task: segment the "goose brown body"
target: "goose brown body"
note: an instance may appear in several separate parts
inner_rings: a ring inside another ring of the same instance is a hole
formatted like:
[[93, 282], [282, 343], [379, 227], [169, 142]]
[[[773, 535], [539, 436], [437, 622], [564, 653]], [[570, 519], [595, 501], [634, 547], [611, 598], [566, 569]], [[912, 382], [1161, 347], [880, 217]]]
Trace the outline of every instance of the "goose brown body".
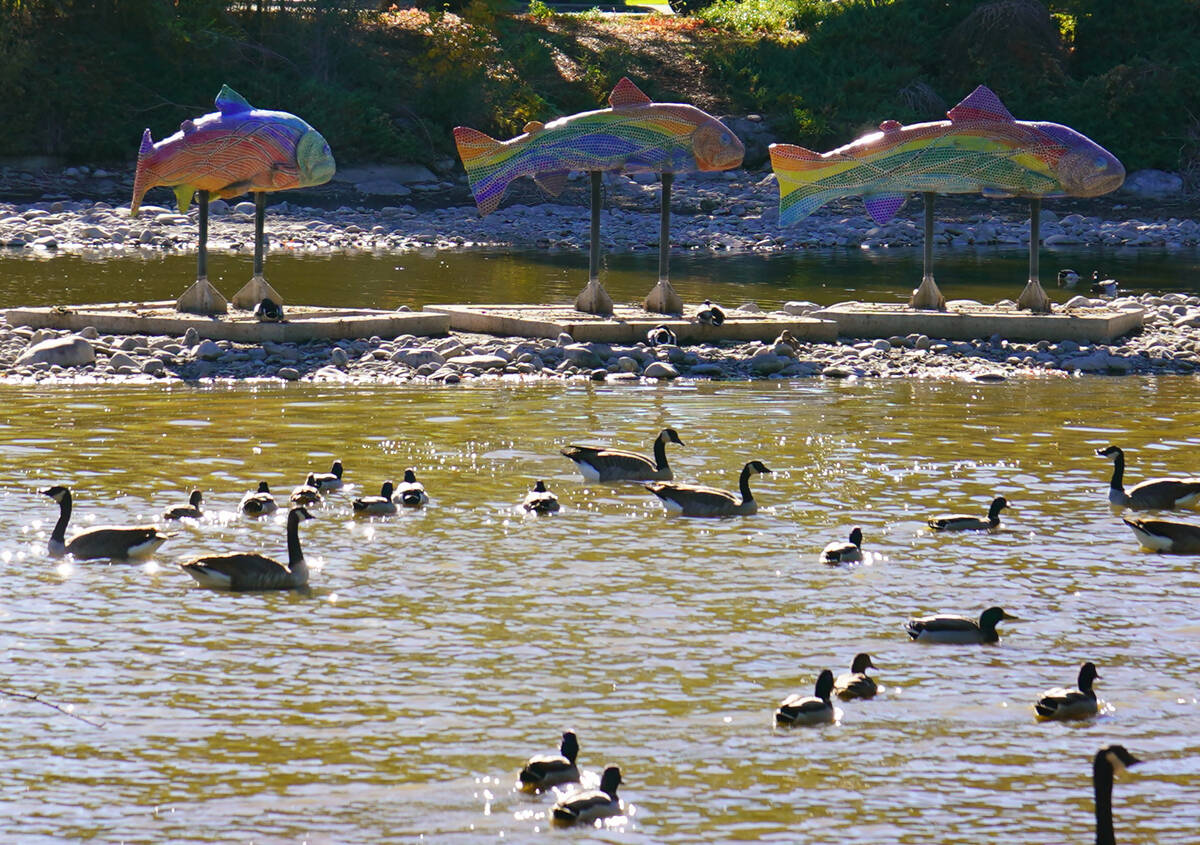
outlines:
[[1159, 520], [1133, 519], [1124, 518], [1123, 522], [1132, 530], [1142, 546], [1157, 552], [1180, 554], [1200, 554], [1200, 526], [1175, 521]]
[[1124, 451], [1117, 446], [1112, 445], [1096, 451], [1097, 456], [1111, 458], [1114, 464], [1113, 473], [1111, 477], [1108, 499], [1113, 508], [1127, 508], [1135, 510], [1160, 510], [1194, 506], [1200, 499], [1200, 478], [1162, 478], [1143, 481], [1126, 491], [1123, 482], [1125, 464]]
[[750, 474], [772, 472], [761, 461], [753, 460], [744, 465], [739, 480], [739, 497], [733, 493], [715, 488], [670, 482], [654, 482], [643, 485], [660, 499], [668, 510], [688, 517], [720, 517], [756, 514], [757, 504], [749, 485]]
[[128, 526], [97, 526], [78, 533], [67, 542], [65, 533], [73, 508], [71, 493], [67, 487], [58, 485], [41, 492], [59, 504], [60, 513], [48, 542], [48, 552], [55, 557], [68, 554], [78, 560], [94, 560], [98, 559], [127, 560], [147, 557], [153, 554], [171, 535], [152, 525]]
[[669, 442], [684, 445], [674, 429], [667, 428], [662, 430], [654, 442], [653, 459], [638, 453], [606, 447], [568, 446], [561, 449], [561, 453], [573, 461], [586, 481], [595, 482], [630, 481], [670, 481], [674, 476], [667, 462], [665, 446]]
[[309, 571], [301, 549], [298, 532], [299, 522], [313, 518], [304, 507], [296, 507], [289, 512], [287, 526], [288, 561], [284, 563], [259, 553], [243, 552], [199, 557], [181, 565], [182, 569], [194, 578], [201, 586], [236, 591], [255, 591], [297, 589], [307, 586]]

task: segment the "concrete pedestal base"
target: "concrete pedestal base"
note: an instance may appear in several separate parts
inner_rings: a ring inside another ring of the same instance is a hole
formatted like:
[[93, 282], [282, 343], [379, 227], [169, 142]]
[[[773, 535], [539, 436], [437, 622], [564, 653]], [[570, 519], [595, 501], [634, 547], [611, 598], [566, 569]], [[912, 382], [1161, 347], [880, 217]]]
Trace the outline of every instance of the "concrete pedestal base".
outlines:
[[285, 304], [282, 298], [264, 278], [256, 275], [233, 296], [232, 303], [235, 308], [251, 311], [265, 299], [268, 298], [280, 305]]
[[199, 278], [178, 299], [175, 304], [175, 310], [184, 313], [208, 316], [222, 315], [228, 312], [228, 302], [221, 293], [205, 278]]

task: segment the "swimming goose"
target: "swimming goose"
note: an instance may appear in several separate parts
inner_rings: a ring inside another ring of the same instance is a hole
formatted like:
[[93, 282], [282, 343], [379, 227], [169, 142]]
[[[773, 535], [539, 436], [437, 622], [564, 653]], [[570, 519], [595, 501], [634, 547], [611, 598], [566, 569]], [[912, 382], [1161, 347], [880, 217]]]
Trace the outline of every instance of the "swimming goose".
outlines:
[[739, 480], [740, 502], [733, 493], [709, 487], [669, 482], [653, 482], [643, 485], [661, 500], [668, 511], [691, 517], [722, 517], [754, 514], [757, 510], [757, 505], [749, 486], [749, 479], [752, 473], [768, 473], [772, 472], [761, 461], [753, 460], [744, 465]]
[[709, 299], [703, 301], [702, 308], [696, 313], [696, 319], [700, 324], [709, 325], [716, 327], [722, 325], [725, 320], [725, 313], [720, 307], [712, 303]]
[[1105, 296], [1115, 296], [1118, 292], [1118, 281], [1115, 279], [1100, 279], [1100, 270], [1093, 270], [1091, 284], [1090, 288], [1091, 292]]
[[522, 507], [527, 511], [543, 514], [557, 512], [560, 506], [556, 495], [548, 491], [543, 480], [538, 480], [533, 489], [525, 496]]
[[830, 697], [834, 687], [834, 677], [831, 670], [825, 669], [820, 673], [815, 686], [814, 695], [808, 696], [793, 694], [784, 699], [774, 714], [776, 726], [814, 725], [834, 722], [835, 711]]
[[149, 556], [167, 539], [174, 535], [160, 531], [156, 526], [99, 526], [87, 529], [75, 535], [68, 543], [65, 539], [65, 530], [72, 512], [72, 498], [68, 487], [57, 485], [40, 492], [58, 503], [60, 507], [60, 514], [49, 539], [48, 550], [52, 556], [72, 555], [77, 560], [107, 559], [124, 560]]
[[298, 531], [299, 522], [313, 518], [304, 507], [294, 507], [288, 514], [287, 531], [288, 563], [284, 563], [258, 553], [242, 552], [199, 557], [180, 565], [182, 569], [194, 578], [202, 587], [243, 591], [299, 589], [307, 585], [309, 573], [301, 548]]
[[342, 489], [343, 485], [343, 467], [340, 460], [335, 460], [332, 464], [330, 472], [313, 474], [312, 476], [315, 481], [316, 488], [323, 493], [329, 491]]
[[591, 482], [630, 481], [671, 481], [673, 474], [667, 462], [665, 445], [669, 442], [683, 445], [674, 429], [667, 428], [662, 430], [653, 443], [654, 460], [634, 452], [603, 447], [569, 446], [560, 449], [561, 453], [576, 463], [578, 469], [585, 480]]
[[352, 501], [353, 510], [356, 515], [388, 515], [397, 513], [397, 506], [392, 497], [394, 490], [393, 482], [387, 481], [382, 484], [379, 496], [367, 496], [356, 498]]
[[982, 644], [997, 643], [1000, 639], [995, 627], [1000, 620], [1018, 618], [1008, 614], [999, 607], [990, 607], [982, 613], [978, 621], [958, 615], [936, 615], [909, 619], [905, 624], [906, 630], [911, 638], [921, 642], [967, 644]]
[[1115, 845], [1115, 840], [1112, 815], [1112, 790], [1114, 773], [1123, 772], [1129, 767], [1142, 762], [1135, 758], [1121, 745], [1115, 744], [1102, 749], [1095, 755], [1093, 765], [1093, 781], [1095, 801], [1096, 831], [1096, 845]]
[[261, 516], [276, 512], [278, 505], [269, 490], [267, 481], [260, 481], [256, 491], [247, 492], [241, 501], [240, 508], [243, 513], [250, 516]]
[[647, 344], [652, 347], [656, 347], [662, 345], [677, 345], [677, 335], [668, 327], [661, 324], [647, 331]]
[[846, 563], [861, 562], [863, 558], [861, 549], [862, 539], [862, 530], [858, 527], [854, 527], [850, 533], [848, 542], [841, 542], [835, 541], [828, 544], [821, 554], [821, 562], [831, 565]]
[[1193, 506], [1200, 498], [1200, 478], [1167, 478], [1142, 481], [1126, 492], [1123, 485], [1125, 462], [1123, 450], [1117, 446], [1112, 445], [1095, 451], [1098, 456], [1113, 458], [1114, 468], [1110, 482], [1109, 501], [1112, 506], [1137, 510], [1170, 509]]
[[573, 792], [557, 802], [552, 809], [552, 818], [555, 824], [565, 826], [580, 823], [589, 823], [597, 819], [620, 815], [622, 811], [622, 805], [616, 791], [621, 782], [621, 772], [617, 766], [608, 766], [602, 773], [599, 789]]
[[1034, 705], [1038, 718], [1049, 720], [1059, 720], [1082, 719], [1096, 715], [1098, 711], [1097, 696], [1093, 689], [1093, 681], [1099, 677], [1094, 662], [1084, 662], [1080, 669], [1076, 689], [1054, 688], [1043, 693]]
[[1057, 277], [1059, 287], [1074, 288], [1080, 279], [1079, 273], [1072, 269], [1063, 269], [1058, 272]]
[[165, 509], [161, 515], [164, 520], [176, 520], [185, 518], [198, 519], [201, 517], [202, 513], [200, 506], [202, 501], [202, 492], [198, 489], [192, 491], [189, 497], [189, 504], [172, 506]]
[[531, 757], [519, 773], [518, 778], [522, 792], [539, 792], [557, 785], [579, 781], [580, 773], [576, 763], [579, 747], [576, 734], [572, 731], [567, 731], [562, 734], [559, 754], [542, 754]]
[[324, 501], [316, 482], [316, 478], [314, 473], [309, 473], [305, 483], [294, 488], [290, 497], [290, 501], [293, 506], [304, 506], [318, 504]]
[[1124, 517], [1123, 522], [1132, 529], [1142, 546], [1154, 551], [1181, 554], [1200, 554], [1200, 526], [1179, 522], [1160, 520], [1130, 519]]
[[992, 501], [986, 519], [970, 515], [958, 514], [940, 515], [929, 519], [928, 524], [933, 530], [942, 531], [971, 530], [987, 530], [997, 528], [1000, 524], [999, 513], [1009, 506], [1007, 501], [1002, 495]]
[[833, 691], [840, 699], [847, 700], [859, 698], [865, 699], [874, 697], [878, 689], [876, 681], [865, 673], [867, 668], [876, 668], [868, 653], [858, 653], [853, 660], [850, 673], [846, 673], [838, 676], [833, 687]]

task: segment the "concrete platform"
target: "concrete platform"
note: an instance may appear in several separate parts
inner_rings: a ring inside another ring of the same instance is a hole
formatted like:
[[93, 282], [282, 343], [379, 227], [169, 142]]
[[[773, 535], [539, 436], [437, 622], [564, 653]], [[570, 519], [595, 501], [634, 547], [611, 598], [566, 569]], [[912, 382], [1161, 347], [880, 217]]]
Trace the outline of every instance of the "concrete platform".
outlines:
[[837, 324], [831, 320], [726, 311], [726, 321], [719, 327], [700, 324], [691, 319], [700, 306], [686, 306], [683, 319], [648, 312], [639, 307], [616, 305], [612, 320], [578, 311], [569, 305], [496, 305], [426, 305], [424, 311], [448, 315], [451, 329], [502, 336], [555, 338], [565, 331], [577, 341], [628, 344], [644, 341], [649, 330], [663, 324], [673, 331], [681, 344], [708, 343], [723, 341], [772, 341], [784, 330], [790, 331], [797, 340], [811, 342], [833, 342], [838, 334]]
[[920, 333], [929, 337], [956, 340], [986, 339], [996, 335], [1011, 341], [1070, 340], [1078, 342], [1108, 342], [1118, 337], [1142, 330], [1143, 312], [1098, 308], [1060, 309], [1049, 315], [1037, 315], [1018, 310], [1013, 306], [987, 305], [963, 300], [948, 302], [946, 312], [919, 311], [902, 304], [864, 303], [859, 302], [843, 303], [813, 312], [812, 316], [836, 321], [839, 336], [857, 338], [884, 338]]
[[182, 336], [193, 327], [201, 338], [247, 343], [350, 339], [374, 337], [392, 338], [406, 334], [424, 336], [448, 334], [450, 318], [443, 314], [313, 306], [285, 306], [286, 323], [261, 323], [248, 311], [233, 310], [218, 318], [181, 313], [175, 310], [173, 301], [136, 302], [37, 308], [12, 308], [5, 312], [9, 324], [43, 328], [78, 330], [91, 326], [102, 334], [128, 334]]

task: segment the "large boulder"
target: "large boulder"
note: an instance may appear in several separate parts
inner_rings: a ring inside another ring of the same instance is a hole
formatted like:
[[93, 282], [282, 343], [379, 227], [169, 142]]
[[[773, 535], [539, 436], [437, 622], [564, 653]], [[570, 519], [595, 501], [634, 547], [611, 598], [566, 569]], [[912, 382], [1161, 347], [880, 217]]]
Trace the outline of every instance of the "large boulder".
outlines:
[[93, 363], [95, 359], [95, 353], [91, 344], [84, 338], [77, 335], [69, 336], [42, 341], [27, 348], [17, 359], [15, 363], [19, 366], [40, 363], [70, 367]]
[[1183, 191], [1183, 180], [1179, 175], [1159, 170], [1146, 169], [1137, 171], [1127, 176], [1122, 189], [1124, 193], [1144, 199], [1159, 199], [1180, 195]]

